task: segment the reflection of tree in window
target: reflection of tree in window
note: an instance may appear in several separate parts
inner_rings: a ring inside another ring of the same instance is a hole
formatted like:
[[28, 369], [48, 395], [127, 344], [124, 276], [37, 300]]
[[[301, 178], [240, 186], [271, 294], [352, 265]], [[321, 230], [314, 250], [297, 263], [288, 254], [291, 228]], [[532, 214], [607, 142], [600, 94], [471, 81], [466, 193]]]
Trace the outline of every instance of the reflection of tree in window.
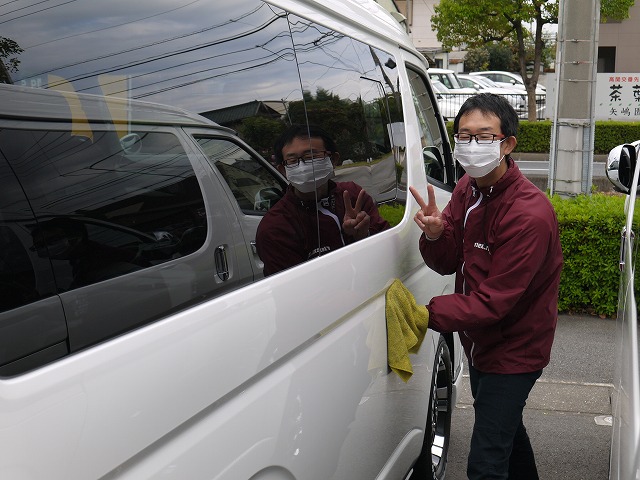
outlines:
[[16, 56], [10, 56], [13, 55], [18, 55], [24, 51], [14, 40], [0, 36], [0, 83], [13, 83], [10, 74], [18, 72], [18, 67], [20, 63]]

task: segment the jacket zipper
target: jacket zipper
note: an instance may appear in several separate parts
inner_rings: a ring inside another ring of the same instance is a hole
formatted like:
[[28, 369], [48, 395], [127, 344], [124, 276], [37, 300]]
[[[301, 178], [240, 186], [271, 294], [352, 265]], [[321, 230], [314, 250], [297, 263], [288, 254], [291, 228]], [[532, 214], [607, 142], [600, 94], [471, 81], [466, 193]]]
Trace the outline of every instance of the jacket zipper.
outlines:
[[[464, 243], [464, 229], [470, 212], [478, 207], [484, 198], [482, 192], [476, 189], [472, 185], [473, 197], [475, 197], [477, 192], [479, 193], [479, 197], [477, 201], [471, 206], [466, 211], [464, 220], [463, 225], [463, 245]], [[472, 367], [473, 363], [475, 344], [469, 335], [464, 331], [465, 336], [470, 339], [472, 343], [470, 353]], [[464, 273], [464, 268], [465, 264], [464, 261], [461, 268], [461, 272], [463, 276], [463, 293], [466, 294], [467, 292], [467, 288], [466, 279]], [[493, 185], [492, 187], [489, 193], [491, 193], [493, 189]]]

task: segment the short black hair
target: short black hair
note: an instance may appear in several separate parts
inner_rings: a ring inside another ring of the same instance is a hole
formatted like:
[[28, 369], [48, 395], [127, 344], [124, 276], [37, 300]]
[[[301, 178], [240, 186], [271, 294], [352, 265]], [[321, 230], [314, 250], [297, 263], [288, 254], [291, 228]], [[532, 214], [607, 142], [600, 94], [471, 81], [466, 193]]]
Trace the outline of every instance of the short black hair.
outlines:
[[333, 153], [337, 152], [337, 146], [334, 140], [325, 130], [320, 127], [315, 125], [299, 124], [294, 124], [284, 131], [274, 144], [274, 151], [276, 163], [283, 163], [284, 161], [282, 150], [284, 146], [290, 143], [296, 138], [320, 138], [323, 140], [324, 146], [327, 150]]
[[459, 124], [460, 118], [471, 111], [478, 110], [485, 114], [491, 114], [497, 116], [500, 120], [501, 133], [508, 137], [517, 135], [519, 123], [518, 115], [514, 109], [504, 96], [491, 93], [481, 93], [470, 97], [463, 103], [454, 120], [453, 129], [454, 133], [458, 133]]

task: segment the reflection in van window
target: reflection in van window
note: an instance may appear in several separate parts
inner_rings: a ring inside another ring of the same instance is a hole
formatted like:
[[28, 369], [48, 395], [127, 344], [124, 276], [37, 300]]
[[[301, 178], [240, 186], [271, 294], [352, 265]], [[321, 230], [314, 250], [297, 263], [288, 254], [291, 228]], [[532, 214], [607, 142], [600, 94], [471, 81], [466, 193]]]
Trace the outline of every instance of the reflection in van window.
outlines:
[[268, 211], [261, 221], [256, 234], [257, 251], [264, 264], [264, 276], [270, 275], [329, 253], [389, 228], [389, 223], [380, 216], [375, 202], [367, 192], [354, 182], [332, 182], [334, 165], [340, 162], [340, 153], [335, 142], [329, 133], [317, 126], [295, 125], [283, 133], [275, 145], [277, 160], [291, 183], [284, 197], [275, 207]]
[[276, 176], [261, 163], [238, 145], [224, 139], [196, 136], [196, 140], [205, 152], [209, 160], [221, 174], [230, 189], [243, 212], [249, 214], [256, 214], [265, 212], [275, 204], [283, 195], [285, 186], [283, 182], [278, 180]]
[[156, 132], [140, 134], [140, 147], [135, 154], [124, 154], [114, 132], [93, 132], [93, 140], [60, 131], [5, 130], [0, 131], [0, 147], [19, 178], [35, 212], [37, 223], [32, 230], [33, 249], [40, 258], [48, 258], [53, 266], [58, 291], [63, 292], [156, 265], [192, 253], [202, 246], [206, 237], [206, 217], [203, 198], [194, 171], [178, 139], [173, 134]]
[[[39, 259], [34, 250], [31, 232], [36, 223], [32, 212], [22, 189], [10, 168], [0, 155], [0, 176], [2, 186], [0, 193], [0, 312], [19, 307], [39, 300], [55, 294], [55, 286], [49, 262], [45, 259]], [[0, 154], [4, 151], [3, 145], [0, 143]]]
[[389, 54], [310, 21], [290, 15], [294, 43], [297, 48], [297, 55], [304, 94], [304, 104], [291, 103], [288, 110], [292, 123], [307, 123], [321, 127], [332, 135], [341, 154], [342, 166], [338, 165], [335, 172], [338, 181], [354, 181], [363, 188], [378, 202], [401, 201], [405, 197], [397, 191], [397, 174], [405, 144], [403, 136], [392, 136], [392, 126], [402, 124], [401, 98], [398, 88], [398, 71], [395, 59]]
[[[113, 0], [108, 7], [99, 2], [86, 2], [79, 16], [73, 3], [29, 12], [30, 27], [27, 32], [18, 18], [10, 15], [3, 22], [3, 35], [24, 49], [11, 76], [16, 85], [144, 100], [183, 108], [232, 129], [261, 156], [267, 159], [272, 158], [274, 140], [291, 124], [317, 124], [332, 133], [342, 155], [342, 163], [335, 167], [336, 181], [357, 183], [378, 203], [404, 203], [406, 199], [405, 139], [397, 60], [390, 53], [259, 0], [237, 0], [233, 2], [191, 2], [174, 9], [154, 1], [140, 0], [132, 12], [130, 2]], [[246, 215], [263, 214], [279, 197], [279, 183], [263, 177], [254, 178], [249, 163], [233, 161], [217, 165], [240, 207]], [[144, 155], [128, 131], [122, 154], [130, 157]], [[168, 243], [178, 241], [155, 228]], [[69, 35], [69, 19], [73, 19], [73, 35]], [[101, 18], [100, 28], [94, 27], [95, 18]]]
[[414, 107], [417, 115], [426, 174], [430, 178], [443, 183], [448, 183], [452, 186], [453, 173], [449, 166], [445, 164], [444, 160], [447, 156], [443, 149], [447, 147], [441, 136], [434, 107], [427, 86], [426, 80], [416, 71], [408, 68], [408, 72]]

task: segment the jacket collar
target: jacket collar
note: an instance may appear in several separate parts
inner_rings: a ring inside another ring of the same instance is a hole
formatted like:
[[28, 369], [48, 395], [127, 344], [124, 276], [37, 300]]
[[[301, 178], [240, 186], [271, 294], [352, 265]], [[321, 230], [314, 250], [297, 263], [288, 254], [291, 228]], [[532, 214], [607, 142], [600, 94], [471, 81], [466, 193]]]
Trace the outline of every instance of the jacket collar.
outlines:
[[480, 191], [486, 198], [494, 197], [499, 194], [512, 184], [521, 174], [519, 168], [513, 159], [509, 156], [505, 160], [507, 163], [507, 170], [503, 176], [495, 183], [491, 186], [479, 188], [474, 178], [470, 179], [470, 184], [474, 192]]

